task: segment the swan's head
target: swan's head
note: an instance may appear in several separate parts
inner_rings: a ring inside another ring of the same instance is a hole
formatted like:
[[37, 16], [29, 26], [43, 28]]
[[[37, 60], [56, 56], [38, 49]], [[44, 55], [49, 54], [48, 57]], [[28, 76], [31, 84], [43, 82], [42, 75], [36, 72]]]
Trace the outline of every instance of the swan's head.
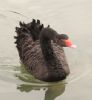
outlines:
[[76, 45], [73, 45], [71, 40], [70, 42], [68, 35], [64, 34], [60, 34], [56, 36], [55, 41], [57, 44], [63, 47], [67, 47], [76, 48]]

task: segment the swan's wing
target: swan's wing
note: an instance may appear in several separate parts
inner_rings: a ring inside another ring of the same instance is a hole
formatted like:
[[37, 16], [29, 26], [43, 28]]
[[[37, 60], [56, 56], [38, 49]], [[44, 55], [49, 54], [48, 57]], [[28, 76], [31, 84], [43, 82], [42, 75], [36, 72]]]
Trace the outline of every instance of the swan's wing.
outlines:
[[30, 49], [35, 45], [32, 45], [36, 42], [35, 41], [39, 39], [40, 32], [43, 27], [43, 24], [40, 24], [40, 20], [37, 20], [37, 21], [33, 19], [33, 21], [27, 24], [26, 25], [23, 21], [23, 23], [21, 22], [19, 23], [20, 27], [16, 27], [16, 30], [17, 36], [13, 37], [17, 40], [16, 41], [15, 43], [19, 53], [20, 59], [23, 59], [24, 54], [25, 56], [24, 52], [25, 50], [25, 52], [29, 50], [29, 46], [30, 48]]
[[25, 28], [27, 27], [23, 28], [20, 27], [21, 28], [17, 27], [16, 26], [16, 30], [17, 36], [13, 37], [17, 40], [16, 41], [15, 43], [19, 53], [20, 59], [23, 59], [23, 54], [24, 56], [23, 51], [24, 49], [27, 50], [27, 46], [32, 45], [34, 41], [33, 41], [32, 37], [29, 32], [30, 31]]

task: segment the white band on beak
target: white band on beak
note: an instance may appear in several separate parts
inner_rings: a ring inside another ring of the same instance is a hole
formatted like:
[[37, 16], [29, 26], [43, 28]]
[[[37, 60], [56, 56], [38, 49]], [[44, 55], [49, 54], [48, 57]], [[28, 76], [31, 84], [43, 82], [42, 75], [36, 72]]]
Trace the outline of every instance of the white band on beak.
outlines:
[[72, 45], [69, 47], [73, 48], [77, 48], [77, 46], [76, 45]]

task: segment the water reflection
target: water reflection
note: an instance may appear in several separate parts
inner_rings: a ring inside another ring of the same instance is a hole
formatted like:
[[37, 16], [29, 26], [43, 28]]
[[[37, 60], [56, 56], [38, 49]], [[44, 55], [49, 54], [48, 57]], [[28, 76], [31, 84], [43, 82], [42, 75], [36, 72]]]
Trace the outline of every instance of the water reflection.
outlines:
[[43, 100], [55, 100], [55, 98], [64, 93], [65, 89], [65, 84], [62, 84], [60, 85], [48, 87], [47, 91], [45, 93], [45, 99]]
[[24, 65], [21, 65], [20, 68], [20, 74], [15, 75], [19, 78], [19, 79], [25, 81], [23, 82], [27, 82], [28, 83], [21, 84], [17, 86], [17, 89], [21, 91], [22, 92], [31, 92], [33, 90], [38, 91], [42, 89], [43, 89], [44, 92], [45, 90], [45, 95], [44, 100], [55, 100], [55, 98], [63, 94], [64, 93], [66, 84], [65, 81], [55, 83], [51, 83], [43, 82], [39, 80], [36, 79], [25, 70]]
[[31, 92], [32, 90], [39, 91], [41, 89], [43, 89], [45, 91], [45, 95], [44, 100], [55, 100], [55, 98], [63, 94], [65, 90], [65, 84], [56, 85], [52, 86], [54, 85], [50, 86], [44, 86], [46, 87], [42, 86], [34, 86], [26, 84], [22, 84], [20, 85], [16, 88], [22, 92]]

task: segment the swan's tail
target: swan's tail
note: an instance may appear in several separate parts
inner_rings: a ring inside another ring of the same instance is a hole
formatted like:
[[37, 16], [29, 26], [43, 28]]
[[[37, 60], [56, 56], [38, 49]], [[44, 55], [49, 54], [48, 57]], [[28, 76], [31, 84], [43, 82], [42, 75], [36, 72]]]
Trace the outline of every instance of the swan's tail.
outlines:
[[37, 21], [33, 19], [33, 21], [27, 24], [26, 25], [23, 21], [23, 23], [21, 22], [19, 23], [20, 27], [16, 27], [16, 30], [17, 36], [15, 36], [13, 37], [17, 40], [16, 41], [15, 43], [19, 53], [20, 58], [23, 58], [24, 51], [28, 51], [25, 49], [28, 49], [29, 44], [31, 46], [33, 43], [34, 42], [39, 39], [40, 31], [42, 30], [43, 26], [43, 24], [40, 24], [40, 20], [37, 20]]

